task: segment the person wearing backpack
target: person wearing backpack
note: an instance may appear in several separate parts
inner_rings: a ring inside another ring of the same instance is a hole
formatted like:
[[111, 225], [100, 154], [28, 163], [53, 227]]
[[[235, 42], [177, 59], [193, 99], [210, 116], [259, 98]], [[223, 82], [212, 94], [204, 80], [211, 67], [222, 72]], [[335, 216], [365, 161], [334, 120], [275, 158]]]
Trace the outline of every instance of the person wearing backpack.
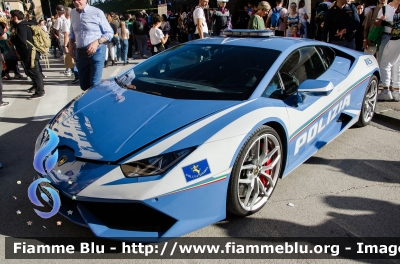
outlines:
[[147, 57], [145, 53], [147, 49], [148, 24], [146, 20], [143, 17], [142, 13], [139, 12], [135, 14], [136, 19], [134, 23], [133, 24], [133, 28], [135, 37], [138, 44], [138, 47], [139, 53], [142, 59], [146, 59]]
[[45, 93], [43, 81], [43, 77], [39, 69], [39, 61], [40, 55], [38, 51], [34, 52], [33, 46], [27, 44], [27, 41], [34, 44], [33, 37], [33, 32], [29, 25], [35, 25], [35, 22], [27, 21], [23, 20], [25, 16], [23, 12], [19, 10], [12, 10], [10, 14], [11, 16], [11, 23], [15, 29], [15, 34], [11, 37], [11, 41], [14, 45], [16, 49], [18, 55], [24, 66], [25, 66], [27, 75], [31, 78], [33, 84], [32, 88], [28, 89], [28, 92], [35, 92], [29, 99], [37, 99], [43, 97]]
[[283, 0], [277, 0], [276, 3], [276, 7], [271, 9], [268, 14], [268, 17], [266, 23], [266, 28], [273, 29], [274, 31], [275, 36], [285, 36], [286, 34], [286, 30], [285, 26], [286, 22], [286, 16], [288, 12], [288, 10], [287, 9], [283, 7]]
[[324, 24], [322, 32], [322, 41], [327, 42], [329, 37], [329, 42], [340, 46], [345, 47], [352, 49], [356, 49], [355, 40], [355, 33], [359, 28], [360, 24], [360, 20], [354, 5], [348, 4], [346, 0], [338, 0], [332, 4], [330, 8], [325, 15]]

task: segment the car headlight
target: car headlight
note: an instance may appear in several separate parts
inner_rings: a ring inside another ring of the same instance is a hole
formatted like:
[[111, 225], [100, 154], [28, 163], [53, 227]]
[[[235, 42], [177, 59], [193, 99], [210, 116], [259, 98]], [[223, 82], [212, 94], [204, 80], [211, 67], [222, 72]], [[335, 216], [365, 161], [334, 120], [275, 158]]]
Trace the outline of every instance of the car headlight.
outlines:
[[121, 165], [121, 169], [124, 175], [127, 177], [152, 176], [162, 174], [172, 167], [175, 164], [194, 151], [196, 147], [192, 147], [180, 150], [153, 157], [127, 163]]

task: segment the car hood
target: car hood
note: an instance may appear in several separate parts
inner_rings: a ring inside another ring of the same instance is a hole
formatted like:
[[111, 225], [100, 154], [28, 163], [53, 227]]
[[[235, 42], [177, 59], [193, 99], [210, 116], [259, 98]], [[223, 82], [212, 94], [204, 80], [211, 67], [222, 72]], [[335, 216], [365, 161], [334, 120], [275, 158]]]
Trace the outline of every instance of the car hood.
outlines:
[[59, 147], [66, 146], [74, 151], [74, 156], [87, 159], [103, 161], [116, 161], [173, 131], [183, 127], [194, 121], [218, 111], [240, 103], [236, 101], [181, 100], [172, 99], [150, 94], [124, 89], [114, 82], [108, 80], [91, 89], [65, 107], [53, 120], [50, 126], [58, 135], [60, 140]]

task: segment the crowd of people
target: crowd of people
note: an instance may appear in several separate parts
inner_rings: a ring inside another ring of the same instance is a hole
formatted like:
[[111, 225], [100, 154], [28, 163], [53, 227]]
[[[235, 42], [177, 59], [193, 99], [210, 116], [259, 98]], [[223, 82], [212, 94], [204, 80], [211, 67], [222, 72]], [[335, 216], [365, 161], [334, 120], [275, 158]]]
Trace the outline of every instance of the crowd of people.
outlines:
[[[380, 66], [383, 91], [379, 94], [378, 99], [400, 101], [399, 87], [400, 63], [399, 53], [400, 37], [400, 13], [399, 0], [392, 0], [388, 5], [387, 0], [368, 0], [364, 3], [353, 3], [348, 0], [325, 1], [316, 5], [310, 13], [305, 7], [305, 0], [287, 3], [282, 0], [276, 0], [273, 7], [268, 1], [262, 1], [255, 5], [250, 3], [233, 14], [226, 7], [228, 0], [217, 0], [217, 8], [208, 8], [209, 0], [199, 0], [198, 5], [176, 13], [171, 9], [165, 14], [161, 15], [143, 10], [134, 14], [105, 13], [101, 10], [88, 4], [86, 0], [73, 1], [74, 8], [57, 5], [55, 15], [45, 20], [33, 21], [22, 12], [17, 10], [11, 11], [9, 21], [4, 17], [0, 17], [0, 29], [4, 28], [4, 37], [0, 40], [4, 65], [2, 80], [11, 80], [10, 71], [14, 71], [14, 78], [23, 78], [18, 66], [18, 61], [22, 61], [22, 66], [26, 75], [32, 79], [33, 86], [27, 91], [33, 93], [31, 99], [44, 97], [43, 75], [39, 61], [41, 57], [38, 52], [32, 52], [32, 47], [25, 43], [33, 40], [30, 25], [38, 24], [51, 38], [51, 51], [54, 57], [65, 57], [65, 70], [61, 74], [74, 77], [73, 84], [79, 83], [83, 91], [100, 82], [103, 68], [121, 63], [128, 64], [130, 58], [146, 59], [148, 49], [153, 55], [171, 47], [171, 41], [182, 42], [213, 36], [223, 35], [225, 29], [271, 29], [276, 36], [315, 39], [375, 55]], [[8, 104], [2, 100], [0, 91], [0, 107]]]

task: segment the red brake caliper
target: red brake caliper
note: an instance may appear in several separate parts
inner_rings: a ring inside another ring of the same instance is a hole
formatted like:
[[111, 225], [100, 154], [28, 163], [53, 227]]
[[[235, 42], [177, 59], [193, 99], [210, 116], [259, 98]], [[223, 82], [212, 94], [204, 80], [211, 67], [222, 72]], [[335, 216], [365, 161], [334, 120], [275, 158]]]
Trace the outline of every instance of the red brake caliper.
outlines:
[[[268, 180], [264, 177], [260, 177], [260, 179], [264, 186], [267, 186], [268, 182]], [[265, 164], [263, 164], [263, 166], [267, 166], [268, 165], [272, 162], [272, 158], [268, 159], [270, 160], [267, 160]], [[268, 174], [272, 173], [271, 172], [270, 168], [269, 170], [264, 171]], [[269, 152], [269, 147], [268, 150], [267, 155]], [[262, 145], [261, 147], [263, 148], [263, 144], [260, 145]]]

